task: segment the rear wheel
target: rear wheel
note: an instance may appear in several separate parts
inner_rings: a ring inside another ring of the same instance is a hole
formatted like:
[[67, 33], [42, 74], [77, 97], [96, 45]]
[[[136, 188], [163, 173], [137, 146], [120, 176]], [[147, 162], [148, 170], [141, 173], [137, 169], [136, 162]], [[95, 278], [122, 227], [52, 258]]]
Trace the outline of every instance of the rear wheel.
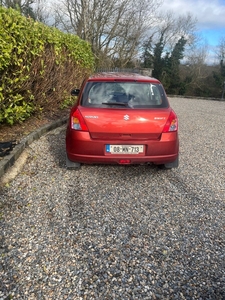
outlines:
[[72, 162], [74, 161], [69, 160], [68, 156], [66, 154], [66, 167], [69, 169], [76, 169], [80, 168], [80, 166], [81, 164], [77, 162]]

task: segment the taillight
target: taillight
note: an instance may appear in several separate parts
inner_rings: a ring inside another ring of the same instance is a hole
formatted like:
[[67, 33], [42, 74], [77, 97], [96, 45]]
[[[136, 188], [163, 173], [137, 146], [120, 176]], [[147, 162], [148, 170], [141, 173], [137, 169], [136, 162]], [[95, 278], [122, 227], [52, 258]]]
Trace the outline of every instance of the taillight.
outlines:
[[121, 159], [120, 161], [119, 159], [119, 164], [130, 164], [131, 162], [131, 160], [127, 159]]
[[174, 111], [172, 110], [164, 127], [163, 132], [163, 133], [167, 132], [171, 132], [179, 130], [178, 129], [178, 119]]
[[75, 130], [84, 131], [88, 131], [88, 129], [83, 117], [82, 116], [79, 110], [77, 108], [73, 113], [71, 117], [71, 128]]

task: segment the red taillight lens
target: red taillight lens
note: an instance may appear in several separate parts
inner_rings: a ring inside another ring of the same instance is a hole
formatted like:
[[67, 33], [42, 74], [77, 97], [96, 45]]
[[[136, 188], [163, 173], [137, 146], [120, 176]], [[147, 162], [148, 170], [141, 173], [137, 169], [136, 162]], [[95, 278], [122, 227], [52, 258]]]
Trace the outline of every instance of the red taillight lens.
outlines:
[[77, 108], [73, 113], [71, 117], [71, 128], [75, 130], [86, 131], [88, 131], [88, 129], [83, 117], [82, 116], [79, 110]]
[[173, 132], [178, 130], [178, 119], [174, 111], [172, 110], [166, 123], [163, 130], [163, 133], [168, 132]]
[[122, 159], [118, 161], [120, 162], [118, 163], [123, 164], [129, 164], [132, 162], [128, 159]]

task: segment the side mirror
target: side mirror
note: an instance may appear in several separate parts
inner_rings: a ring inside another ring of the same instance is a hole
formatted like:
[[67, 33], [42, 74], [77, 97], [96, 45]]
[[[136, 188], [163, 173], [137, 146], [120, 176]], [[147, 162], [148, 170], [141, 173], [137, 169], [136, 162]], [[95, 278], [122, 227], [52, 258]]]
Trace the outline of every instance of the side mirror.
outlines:
[[79, 95], [80, 89], [74, 89], [71, 91], [71, 95], [74, 96], [78, 96]]

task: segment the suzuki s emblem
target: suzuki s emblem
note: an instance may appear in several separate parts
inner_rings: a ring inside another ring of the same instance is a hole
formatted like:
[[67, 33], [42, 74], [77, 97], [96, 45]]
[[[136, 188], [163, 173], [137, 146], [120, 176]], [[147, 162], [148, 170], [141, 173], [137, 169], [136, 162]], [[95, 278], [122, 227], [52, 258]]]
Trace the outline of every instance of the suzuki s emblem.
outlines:
[[125, 115], [124, 118], [124, 120], [127, 120], [125, 121], [129, 120], [129, 115]]

